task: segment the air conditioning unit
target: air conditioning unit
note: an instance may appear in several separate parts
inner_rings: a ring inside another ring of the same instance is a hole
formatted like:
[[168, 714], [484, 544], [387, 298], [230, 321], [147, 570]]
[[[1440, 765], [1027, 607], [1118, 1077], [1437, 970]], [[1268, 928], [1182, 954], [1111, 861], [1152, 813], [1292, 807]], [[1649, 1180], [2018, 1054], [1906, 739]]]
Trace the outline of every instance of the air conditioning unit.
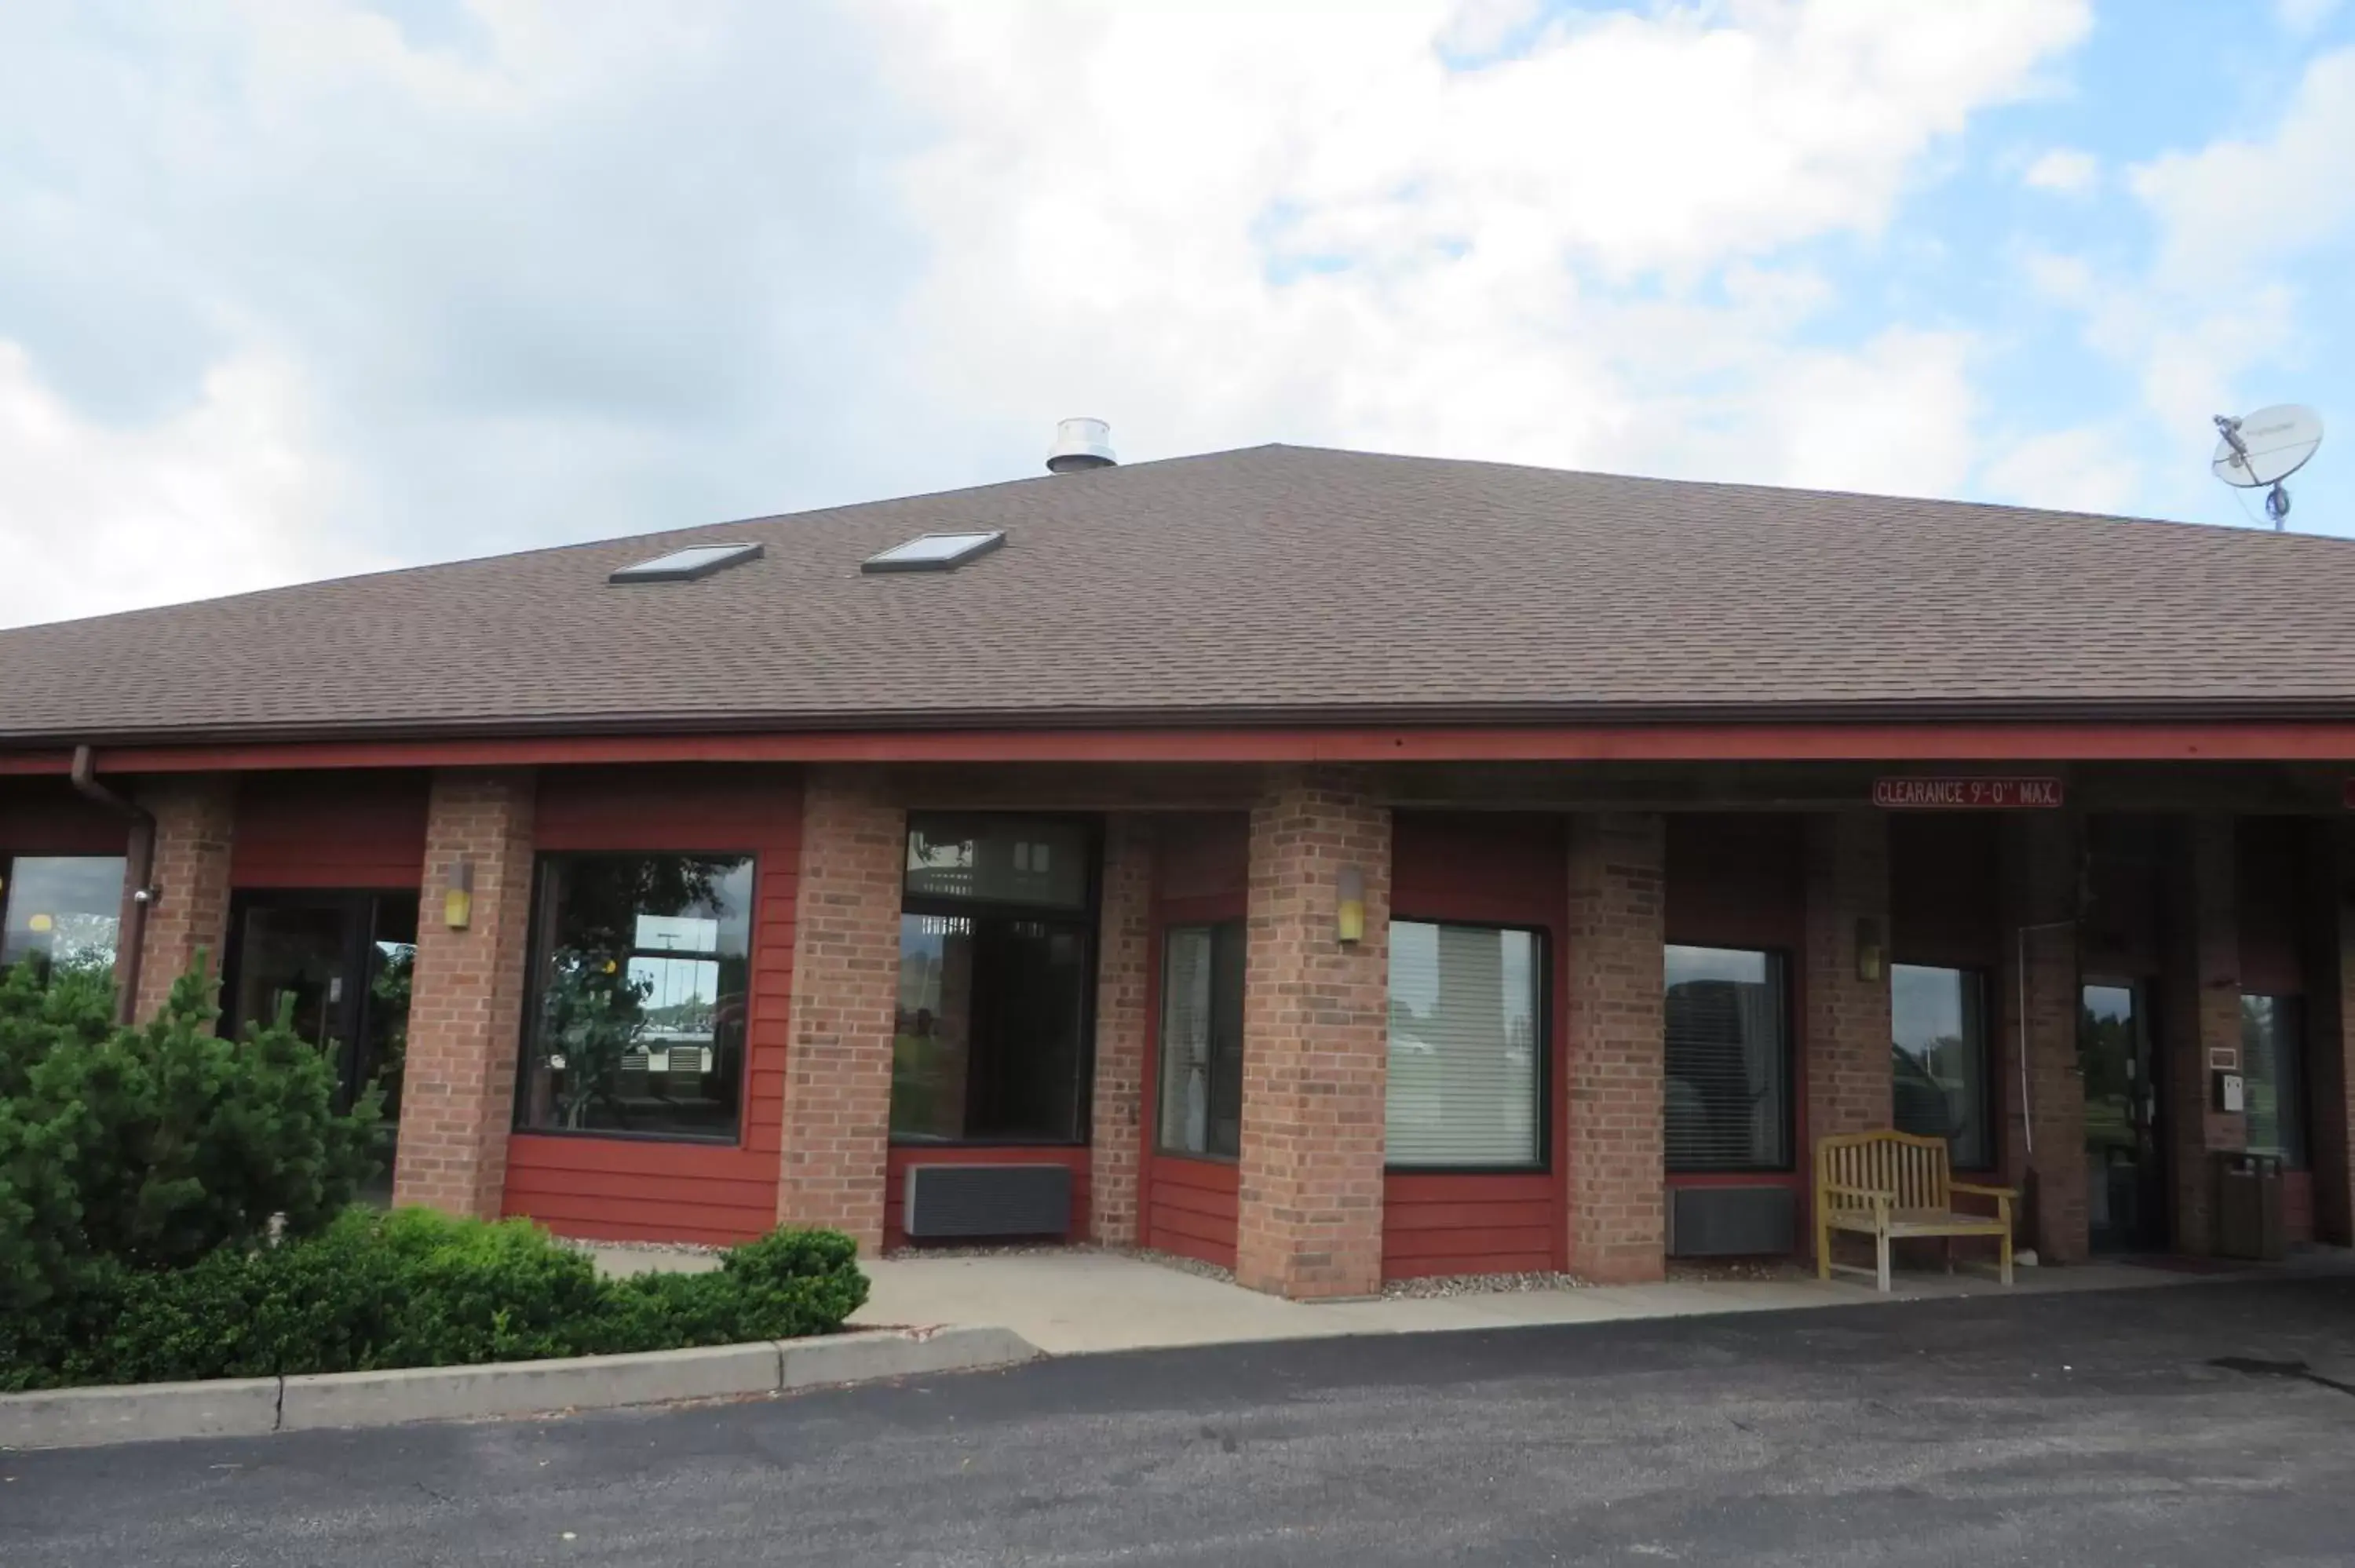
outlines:
[[1796, 1250], [1798, 1214], [1797, 1192], [1787, 1185], [1745, 1187], [1689, 1187], [1669, 1189], [1668, 1255], [1678, 1257], [1786, 1255]]
[[901, 1229], [912, 1240], [1066, 1236], [1071, 1229], [1071, 1171], [1061, 1164], [925, 1164], [911, 1167], [906, 1171]]

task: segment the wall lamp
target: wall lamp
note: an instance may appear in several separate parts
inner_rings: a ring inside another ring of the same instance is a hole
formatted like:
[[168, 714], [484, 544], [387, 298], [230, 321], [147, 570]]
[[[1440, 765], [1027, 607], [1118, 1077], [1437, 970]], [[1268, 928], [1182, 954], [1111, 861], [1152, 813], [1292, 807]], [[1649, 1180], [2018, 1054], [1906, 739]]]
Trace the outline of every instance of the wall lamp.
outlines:
[[1868, 916], [1859, 918], [1856, 925], [1855, 942], [1856, 972], [1859, 980], [1867, 982], [1878, 982], [1882, 979], [1886, 965], [1881, 934], [1879, 921]]
[[472, 915], [473, 869], [471, 862], [461, 856], [447, 867], [443, 905], [444, 926], [451, 930], [464, 930], [469, 928]]
[[1363, 870], [1355, 864], [1339, 868], [1336, 881], [1336, 938], [1341, 943], [1355, 943], [1362, 940], [1365, 931], [1365, 889]]

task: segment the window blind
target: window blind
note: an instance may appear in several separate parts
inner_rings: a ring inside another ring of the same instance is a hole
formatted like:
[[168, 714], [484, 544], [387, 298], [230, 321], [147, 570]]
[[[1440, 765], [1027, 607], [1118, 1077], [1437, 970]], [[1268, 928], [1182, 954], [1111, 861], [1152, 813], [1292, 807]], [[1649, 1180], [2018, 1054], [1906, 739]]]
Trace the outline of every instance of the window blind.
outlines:
[[1169, 929], [1166, 944], [1158, 1118], [1160, 1147], [1176, 1152], [1203, 1152], [1207, 1146], [1210, 1104], [1210, 1053], [1212, 931], [1208, 926]]
[[1765, 952], [1671, 946], [1666, 949], [1665, 1097], [1666, 1160], [1669, 1171], [1690, 1171], [1788, 1168], [1790, 1161], [1790, 1054], [1780, 958]]
[[1540, 1161], [1541, 943], [1534, 931], [1394, 921], [1391, 927], [1387, 1160], [1391, 1167], [1537, 1166]]

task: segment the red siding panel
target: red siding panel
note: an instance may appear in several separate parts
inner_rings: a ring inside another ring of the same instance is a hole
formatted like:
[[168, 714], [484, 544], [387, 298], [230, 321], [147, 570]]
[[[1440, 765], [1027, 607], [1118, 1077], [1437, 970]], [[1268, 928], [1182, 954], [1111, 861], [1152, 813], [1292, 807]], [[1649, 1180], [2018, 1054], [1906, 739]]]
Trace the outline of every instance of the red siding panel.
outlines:
[[1393, 821], [1392, 906], [1399, 918], [1522, 925], [1543, 929], [1548, 938], [1551, 1057], [1548, 1099], [1553, 1159], [1550, 1171], [1508, 1174], [1444, 1174], [1392, 1171], [1384, 1179], [1383, 1272], [1386, 1278], [1549, 1270], [1566, 1267], [1568, 1243], [1564, 1144], [1568, 1135], [1566, 1106], [1561, 1087], [1565, 1076], [1566, 996], [1561, 979], [1568, 895], [1567, 825], [1559, 816], [1513, 813], [1398, 812]]
[[2256, 994], [2300, 994], [2304, 989], [2299, 916], [2306, 862], [2303, 841], [2304, 820], [2286, 817], [2244, 819], [2237, 824], [2237, 901], [2242, 991]]
[[1805, 821], [1799, 815], [1752, 814], [1671, 814], [1667, 820], [1665, 853], [1665, 916], [1667, 940], [1678, 944], [1772, 948], [1797, 955], [1804, 943], [1805, 918], [1802, 866]]
[[231, 855], [231, 886], [240, 888], [403, 889], [422, 885], [430, 777], [422, 772], [299, 773], [256, 775], [240, 781]]
[[0, 779], [0, 858], [15, 855], [122, 855], [127, 853], [129, 821], [80, 796], [64, 780], [47, 779]]
[[542, 851], [738, 852], [756, 856], [742, 1130], [737, 1146], [518, 1133], [510, 1141], [504, 1211], [534, 1218], [559, 1234], [592, 1239], [735, 1242], [753, 1237], [775, 1225], [801, 816], [799, 785], [791, 773], [765, 768], [581, 769], [544, 775], [538, 801], [537, 845]]
[[1152, 1158], [1147, 1166], [1146, 1245], [1156, 1249], [1231, 1269], [1235, 1263], [1239, 1173], [1234, 1163], [1162, 1155]]
[[1999, 896], [1998, 818], [1991, 814], [1892, 813], [1890, 822], [1891, 955], [1895, 962], [1991, 970], [2001, 963], [2003, 941]]

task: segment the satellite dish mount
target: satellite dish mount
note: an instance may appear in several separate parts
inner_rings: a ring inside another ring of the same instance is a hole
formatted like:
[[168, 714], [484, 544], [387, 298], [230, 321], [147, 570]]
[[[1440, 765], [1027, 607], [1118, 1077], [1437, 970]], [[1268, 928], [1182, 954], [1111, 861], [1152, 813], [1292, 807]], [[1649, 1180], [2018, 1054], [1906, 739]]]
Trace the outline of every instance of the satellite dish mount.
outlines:
[[2221, 437], [2211, 463], [2216, 477], [2237, 489], [2266, 489], [2264, 506], [2276, 532], [2283, 531], [2292, 501], [2282, 482], [2313, 456], [2322, 438], [2321, 421], [2312, 409], [2294, 404], [2264, 408], [2244, 417], [2215, 416], [2214, 422]]

